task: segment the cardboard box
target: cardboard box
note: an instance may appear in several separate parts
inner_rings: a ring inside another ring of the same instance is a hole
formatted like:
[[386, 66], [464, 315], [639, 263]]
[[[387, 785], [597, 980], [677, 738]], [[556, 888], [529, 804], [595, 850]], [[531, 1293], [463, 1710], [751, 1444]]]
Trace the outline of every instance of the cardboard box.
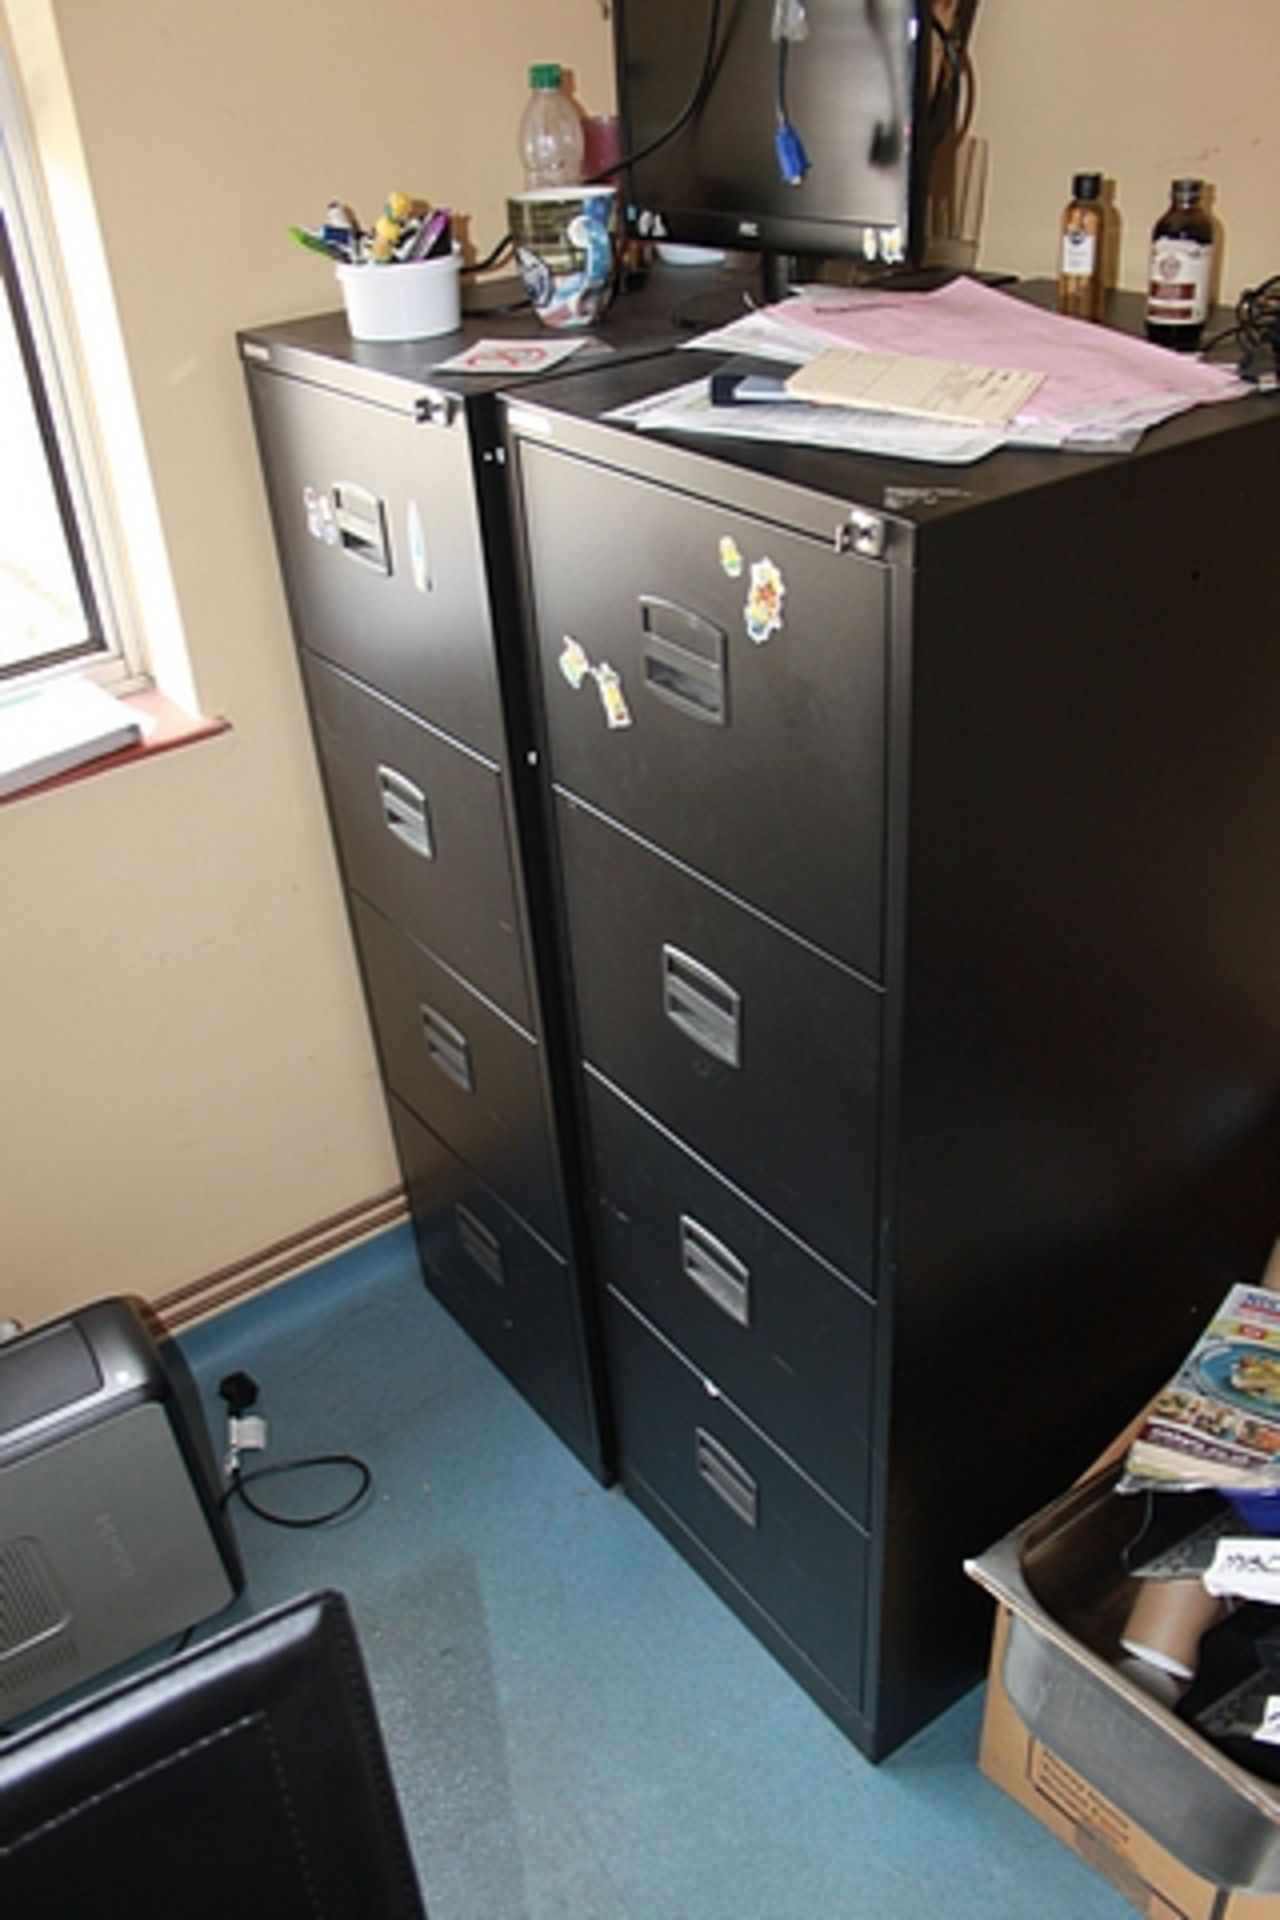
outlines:
[[1119, 1549], [1141, 1523], [1140, 1504], [1114, 1495], [1114, 1466], [1077, 1487], [969, 1566], [969, 1573], [994, 1595], [998, 1605], [980, 1752], [981, 1771], [1155, 1920], [1280, 1920], [1280, 1790], [1230, 1761], [1113, 1664], [1135, 1585], [1123, 1572]]

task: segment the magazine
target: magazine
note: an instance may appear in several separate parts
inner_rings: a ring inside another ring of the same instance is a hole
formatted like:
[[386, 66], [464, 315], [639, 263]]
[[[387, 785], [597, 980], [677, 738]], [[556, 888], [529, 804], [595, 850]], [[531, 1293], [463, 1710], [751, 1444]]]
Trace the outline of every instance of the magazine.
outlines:
[[1246, 1285], [1234, 1285], [1173, 1378], [1156, 1398], [1127, 1454], [1120, 1489], [1126, 1491], [1158, 1487], [1168, 1490], [1216, 1489], [1263, 1492], [1280, 1490], [1280, 1293]]

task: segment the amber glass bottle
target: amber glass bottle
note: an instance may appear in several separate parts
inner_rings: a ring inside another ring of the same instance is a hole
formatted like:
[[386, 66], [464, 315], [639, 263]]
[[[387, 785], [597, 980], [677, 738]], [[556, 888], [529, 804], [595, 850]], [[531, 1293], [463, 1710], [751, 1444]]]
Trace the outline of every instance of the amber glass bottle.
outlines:
[[1101, 318], [1104, 296], [1102, 267], [1103, 233], [1102, 176], [1097, 173], [1078, 173], [1072, 180], [1072, 197], [1062, 214], [1057, 303], [1059, 313], [1089, 320]]
[[1213, 222], [1203, 203], [1204, 183], [1197, 179], [1178, 179], [1172, 184], [1170, 205], [1153, 228], [1146, 310], [1146, 335], [1153, 343], [1192, 352], [1198, 347], [1208, 309], [1214, 240]]

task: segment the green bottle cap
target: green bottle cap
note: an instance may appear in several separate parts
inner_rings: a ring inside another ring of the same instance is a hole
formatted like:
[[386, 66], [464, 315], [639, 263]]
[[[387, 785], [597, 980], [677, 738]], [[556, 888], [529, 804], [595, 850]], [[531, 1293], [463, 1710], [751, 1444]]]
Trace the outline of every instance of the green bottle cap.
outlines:
[[528, 71], [528, 82], [531, 89], [537, 90], [558, 89], [561, 83], [562, 69], [559, 63], [545, 62], [531, 65]]

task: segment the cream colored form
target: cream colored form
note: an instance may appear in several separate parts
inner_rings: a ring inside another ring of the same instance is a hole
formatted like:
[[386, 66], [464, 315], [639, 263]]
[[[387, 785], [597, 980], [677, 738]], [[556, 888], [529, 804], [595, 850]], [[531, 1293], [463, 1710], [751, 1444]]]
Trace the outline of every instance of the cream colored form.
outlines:
[[[480, 252], [501, 234], [505, 197], [518, 184], [515, 133], [531, 60], [559, 58], [589, 112], [612, 107], [609, 31], [598, 0], [487, 0], [430, 8], [405, 0], [190, 4], [190, 0], [0, 0], [0, 20], [30, 106], [79, 301], [113, 302], [118, 328], [94, 372], [135, 513], [131, 536], [148, 631], [166, 684], [232, 721], [231, 732], [155, 760], [0, 808], [3, 1166], [0, 1175], [0, 1313], [33, 1323], [115, 1289], [159, 1296], [385, 1190], [396, 1178], [307, 732], [233, 337], [237, 327], [337, 305], [327, 266], [285, 241], [286, 223], [313, 220], [334, 194], [370, 210], [396, 185], [459, 209]], [[1280, 266], [1271, 184], [1277, 175], [1273, 97], [1280, 18], [1272, 0], [1233, 0], [1212, 19], [1183, 0], [986, 0], [975, 43], [982, 74], [977, 123], [992, 150], [982, 262], [1026, 273], [1053, 273], [1059, 209], [1072, 171], [1095, 166], [1120, 178], [1128, 284], [1140, 284], [1145, 238], [1175, 172], [1197, 172], [1218, 184], [1230, 288]]]

